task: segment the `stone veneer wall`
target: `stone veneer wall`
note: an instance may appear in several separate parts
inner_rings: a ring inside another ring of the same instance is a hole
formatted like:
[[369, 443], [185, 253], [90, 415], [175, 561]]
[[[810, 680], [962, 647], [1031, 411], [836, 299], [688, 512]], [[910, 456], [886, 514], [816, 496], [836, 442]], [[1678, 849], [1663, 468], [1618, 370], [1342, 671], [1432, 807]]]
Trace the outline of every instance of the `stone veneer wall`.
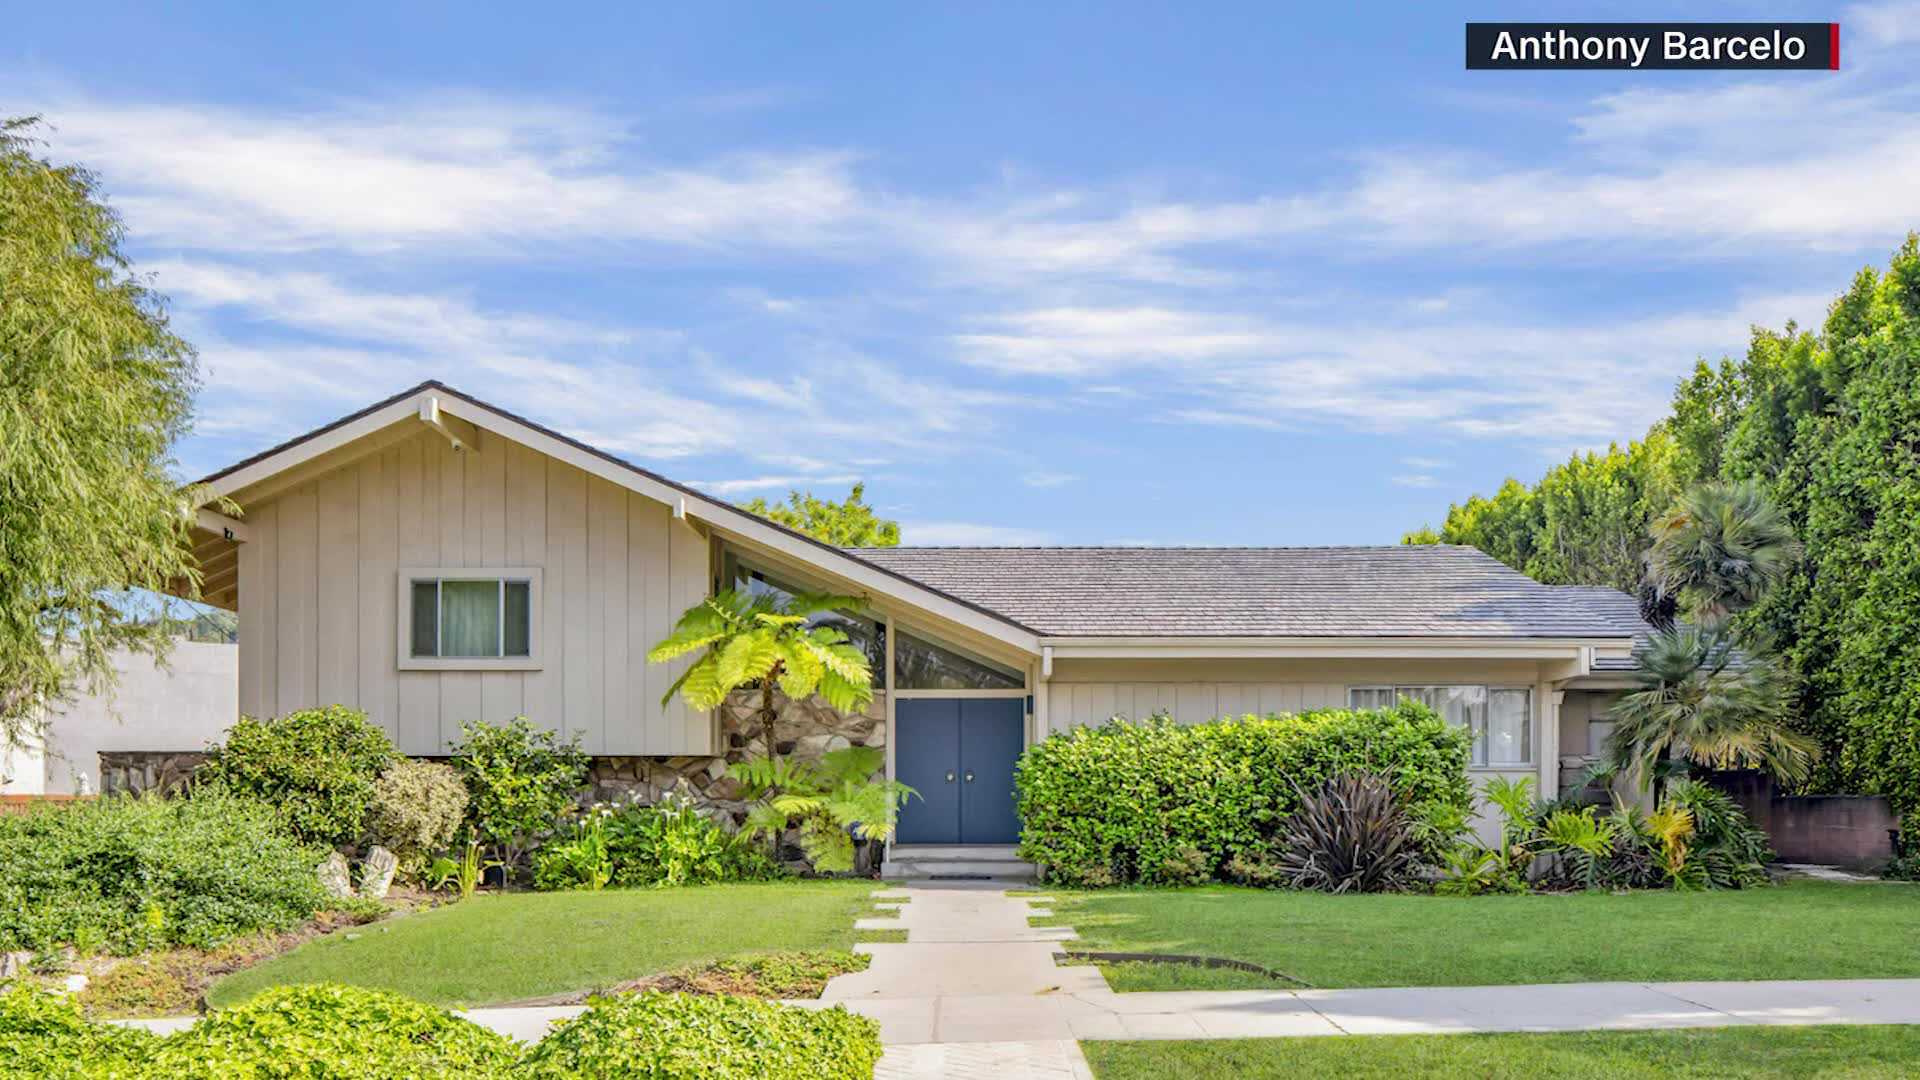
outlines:
[[203, 751], [101, 751], [98, 755], [102, 794], [135, 793], [153, 790], [171, 794], [185, 787], [191, 775], [208, 757]]
[[[757, 716], [759, 693], [737, 692], [720, 710], [721, 755], [656, 757], [600, 756], [591, 759], [589, 778], [592, 799], [603, 801], [632, 800], [650, 804], [670, 790], [679, 790], [715, 816], [723, 816], [737, 824], [744, 821], [749, 806], [740, 799], [740, 785], [725, 773], [729, 763], [766, 756], [764, 732]], [[828, 751], [853, 746], [886, 747], [886, 696], [881, 692], [863, 711], [841, 715], [818, 696], [796, 702], [776, 693], [775, 743], [777, 752], [801, 760], [816, 760]], [[207, 756], [199, 752], [102, 751], [100, 759], [103, 793], [178, 790]]]
[[[720, 742], [724, 752], [717, 756], [638, 757], [628, 756], [594, 757], [589, 771], [593, 798], [604, 801], [633, 800], [648, 804], [677, 789], [716, 816], [724, 816], [738, 825], [749, 812], [737, 782], [725, 773], [730, 763], [766, 756], [765, 733], [757, 714], [760, 696], [757, 690], [734, 694], [720, 710]], [[852, 746], [886, 747], [886, 695], [880, 692], [863, 711], [842, 715], [817, 696], [796, 702], [776, 693], [775, 750], [797, 760], [816, 760], [829, 751]]]

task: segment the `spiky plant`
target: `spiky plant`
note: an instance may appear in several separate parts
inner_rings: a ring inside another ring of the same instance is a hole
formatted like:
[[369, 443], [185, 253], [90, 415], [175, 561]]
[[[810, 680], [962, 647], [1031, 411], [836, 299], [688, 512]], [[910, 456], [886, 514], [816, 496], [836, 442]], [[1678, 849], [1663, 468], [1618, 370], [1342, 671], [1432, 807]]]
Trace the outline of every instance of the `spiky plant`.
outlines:
[[1708, 483], [1691, 488], [1651, 526], [1652, 544], [1647, 553], [1648, 582], [1662, 595], [1677, 598], [1693, 621], [1705, 624], [1721, 621], [1756, 604], [1765, 592], [1789, 572], [1801, 549], [1784, 515], [1770, 502], [1757, 484], [1744, 482], [1732, 484]]
[[1315, 792], [1298, 791], [1300, 804], [1287, 820], [1280, 869], [1294, 887], [1334, 893], [1391, 891], [1404, 888], [1412, 879], [1419, 849], [1412, 817], [1384, 779], [1370, 774], [1350, 773], [1334, 777]]
[[778, 714], [774, 702], [775, 688], [795, 701], [818, 693], [835, 709], [846, 713], [872, 702], [872, 674], [866, 655], [835, 627], [806, 625], [813, 615], [831, 610], [855, 610], [865, 605], [859, 598], [814, 593], [798, 594], [781, 601], [767, 595], [754, 596], [727, 589], [685, 611], [671, 635], [648, 651], [649, 662], [665, 662], [699, 650], [705, 651], [669, 688], [661, 700], [664, 708], [677, 693], [690, 706], [703, 712], [720, 706], [736, 689], [757, 685], [761, 692], [760, 714], [769, 758], [776, 755], [775, 728]]
[[1740, 656], [1726, 630], [1683, 625], [1651, 635], [1635, 678], [1641, 688], [1623, 695], [1609, 713], [1616, 725], [1606, 748], [1611, 767], [1634, 774], [1659, 797], [1673, 761], [1688, 760], [1715, 769], [1761, 768], [1788, 785], [1805, 782], [1819, 753], [1816, 741], [1788, 726], [1791, 687], [1779, 665], [1767, 656]]

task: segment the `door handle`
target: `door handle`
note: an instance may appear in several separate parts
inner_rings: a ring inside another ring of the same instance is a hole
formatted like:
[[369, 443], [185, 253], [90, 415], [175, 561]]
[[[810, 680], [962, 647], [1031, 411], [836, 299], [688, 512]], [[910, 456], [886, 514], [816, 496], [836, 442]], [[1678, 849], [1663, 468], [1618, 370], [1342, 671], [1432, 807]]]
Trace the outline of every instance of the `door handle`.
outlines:
[[974, 782], [975, 776], [973, 772], [969, 771], [964, 775], [965, 782], [970, 783]]
[[945, 782], [949, 783], [953, 783], [957, 777], [953, 771], [948, 771], [945, 775]]

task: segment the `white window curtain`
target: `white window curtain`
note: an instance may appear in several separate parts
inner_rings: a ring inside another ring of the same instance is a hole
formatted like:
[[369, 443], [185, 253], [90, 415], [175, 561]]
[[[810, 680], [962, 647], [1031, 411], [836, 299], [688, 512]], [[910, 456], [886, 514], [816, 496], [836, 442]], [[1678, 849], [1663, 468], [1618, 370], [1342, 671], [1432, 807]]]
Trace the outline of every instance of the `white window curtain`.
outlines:
[[441, 584], [440, 613], [440, 655], [446, 657], [492, 657], [500, 655], [500, 582], [442, 580]]
[[1448, 723], [1468, 729], [1473, 735], [1471, 765], [1494, 766], [1531, 763], [1532, 757], [1529, 689], [1493, 689], [1483, 686], [1440, 686], [1355, 687], [1349, 690], [1349, 707], [1359, 709], [1387, 708], [1403, 699], [1415, 700], [1437, 711]]

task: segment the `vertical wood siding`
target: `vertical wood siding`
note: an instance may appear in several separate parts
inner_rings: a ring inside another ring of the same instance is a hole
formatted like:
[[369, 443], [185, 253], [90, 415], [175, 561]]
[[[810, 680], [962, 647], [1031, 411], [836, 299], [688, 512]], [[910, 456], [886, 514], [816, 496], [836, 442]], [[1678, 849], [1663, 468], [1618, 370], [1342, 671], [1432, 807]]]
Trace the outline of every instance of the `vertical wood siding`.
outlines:
[[[456, 453], [440, 436], [426, 432], [246, 509], [254, 540], [240, 546], [240, 706], [257, 717], [336, 702], [365, 710], [408, 754], [442, 754], [466, 721], [505, 721], [517, 715], [582, 736], [583, 747], [597, 754], [706, 754], [714, 750], [712, 718], [675, 704], [663, 710], [659, 700], [685, 665], [648, 665], [645, 649], [668, 632], [680, 611], [706, 595], [710, 576], [708, 542], [661, 504], [515, 443], [489, 434], [476, 453]], [[401, 566], [489, 566], [542, 567], [540, 670], [524, 672], [399, 671], [397, 574]]]

